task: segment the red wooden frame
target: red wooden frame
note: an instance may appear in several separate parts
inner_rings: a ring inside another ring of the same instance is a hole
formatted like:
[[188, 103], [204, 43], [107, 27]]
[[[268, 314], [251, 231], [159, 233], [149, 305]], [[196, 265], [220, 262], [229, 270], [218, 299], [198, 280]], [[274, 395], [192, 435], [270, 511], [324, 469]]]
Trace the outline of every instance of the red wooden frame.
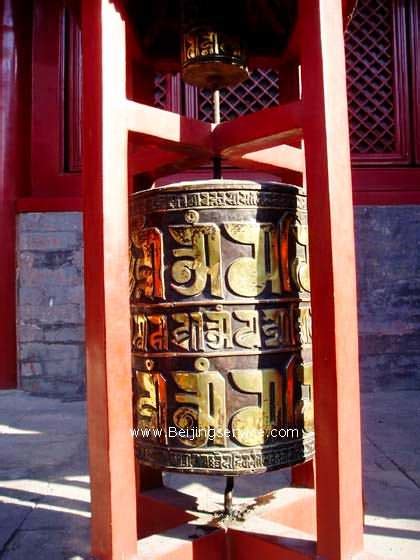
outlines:
[[16, 226], [15, 201], [18, 194], [24, 190], [29, 181], [28, 173], [29, 165], [29, 142], [30, 100], [27, 95], [30, 90], [30, 47], [31, 9], [20, 1], [2, 3], [0, 14], [1, 63], [0, 68], [0, 139], [0, 234], [1, 238], [0, 249], [0, 261], [2, 265], [2, 272], [0, 276], [0, 307], [2, 314], [2, 320], [0, 326], [0, 389], [17, 388], [16, 339]]
[[[129, 24], [119, 1], [95, 0], [83, 3], [84, 55], [84, 150], [86, 317], [90, 469], [92, 486], [92, 553], [102, 559], [134, 558], [137, 554], [137, 535], [148, 535], [152, 511], [166, 529], [169, 515], [172, 525], [186, 520], [167, 505], [171, 492], [160, 488], [144, 493], [145, 488], [159, 487], [161, 479], [150, 476], [150, 469], [140, 469], [136, 481], [141, 494], [136, 495], [133, 442], [129, 431], [132, 421], [128, 276], [128, 201], [127, 158], [136, 160], [136, 170], [141, 169], [141, 149], [157, 150], [150, 174], [157, 177], [171, 169], [177, 171], [212, 155], [235, 153], [235, 163], [242, 163], [247, 150], [265, 149], [251, 156], [257, 160], [266, 158], [272, 168], [293, 166], [302, 177], [303, 151], [296, 158], [296, 146], [279, 153], [281, 142], [295, 141], [303, 128], [309, 218], [314, 335], [313, 344], [316, 445], [316, 491], [295, 489], [285, 509], [272, 510], [264, 520], [279, 536], [263, 534], [259, 518], [253, 518], [254, 527], [230, 528], [227, 533], [209, 529], [205, 537], [187, 538], [194, 529], [187, 524], [171, 531], [167, 538], [148, 536], [139, 541], [140, 558], [224, 558], [229, 545], [230, 558], [257, 557], [295, 559], [322, 557], [329, 560], [361, 557], [363, 532], [356, 292], [352, 197], [348, 132], [341, 2], [337, 0], [300, 0], [300, 21], [303, 99], [294, 102], [292, 116], [281, 107], [238, 119], [217, 127], [127, 100], [126, 88], [126, 34]], [[311, 485], [309, 466], [294, 470], [294, 483]], [[316, 512], [317, 538], [309, 534], [315, 527], [306, 511]]]
[[401, 205], [405, 204], [412, 205], [420, 204], [420, 167], [402, 167], [400, 168], [380, 168], [371, 169], [359, 168], [353, 169], [352, 175], [353, 179], [353, 201], [355, 205]]
[[38, 0], [34, 5], [32, 56], [32, 77], [34, 86], [32, 89], [31, 196], [35, 198], [46, 197], [64, 197], [81, 196], [80, 154], [81, 114], [80, 80], [81, 76], [81, 50], [79, 33], [77, 27], [77, 14], [69, 9], [73, 4], [64, 0]]
[[[412, 74], [412, 105], [414, 109], [413, 113], [414, 147], [414, 158], [416, 163], [420, 165], [420, 8], [418, 2], [415, 0], [410, 0], [410, 24], [411, 40]], [[419, 190], [420, 188], [420, 181], [419, 183]]]

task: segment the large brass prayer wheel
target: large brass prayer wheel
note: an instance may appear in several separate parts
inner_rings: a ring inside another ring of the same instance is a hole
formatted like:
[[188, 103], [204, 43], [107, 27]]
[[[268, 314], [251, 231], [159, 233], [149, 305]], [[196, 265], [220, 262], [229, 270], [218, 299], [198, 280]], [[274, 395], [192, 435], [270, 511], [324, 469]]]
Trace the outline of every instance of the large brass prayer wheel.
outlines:
[[306, 202], [296, 187], [282, 184], [226, 180], [208, 180], [153, 188], [133, 195], [131, 202], [130, 271], [133, 375], [137, 458], [143, 463], [156, 468], [181, 472], [232, 475], [269, 471], [303, 462], [314, 454], [312, 389], [311, 332]]

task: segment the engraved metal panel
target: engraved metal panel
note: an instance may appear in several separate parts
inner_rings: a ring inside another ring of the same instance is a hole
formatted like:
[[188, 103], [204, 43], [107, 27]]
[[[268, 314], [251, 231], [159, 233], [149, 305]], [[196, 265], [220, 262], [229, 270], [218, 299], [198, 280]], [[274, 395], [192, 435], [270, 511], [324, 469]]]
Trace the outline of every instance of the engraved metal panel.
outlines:
[[278, 184], [260, 184], [244, 181], [213, 180], [208, 182], [183, 183], [142, 192], [132, 196], [130, 245], [131, 249], [130, 275], [131, 297], [133, 376], [137, 431], [136, 452], [140, 461], [158, 468], [187, 472], [232, 475], [267, 471], [302, 462], [312, 456], [314, 447], [312, 402], [311, 323], [308, 264], [306, 202], [295, 187]]

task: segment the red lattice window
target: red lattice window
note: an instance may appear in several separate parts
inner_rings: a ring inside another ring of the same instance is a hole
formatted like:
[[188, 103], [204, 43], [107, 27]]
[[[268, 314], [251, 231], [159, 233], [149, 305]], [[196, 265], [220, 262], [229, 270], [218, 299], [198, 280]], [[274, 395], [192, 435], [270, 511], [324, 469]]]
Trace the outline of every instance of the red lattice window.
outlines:
[[408, 163], [407, 91], [405, 39], [405, 18], [401, 4], [387, 0], [360, 0], [346, 36], [346, 49], [351, 150], [354, 162], [367, 163]]
[[155, 75], [154, 84], [154, 105], [161, 109], [167, 109], [168, 87], [167, 88], [168, 77], [165, 75], [159, 73]]
[[[251, 72], [250, 77], [238, 86], [221, 90], [221, 120], [226, 120], [278, 104], [279, 88], [278, 82], [279, 76], [277, 71], [270, 69], [257, 69]], [[206, 121], [212, 121], [212, 100], [211, 91], [203, 90], [182, 83], [178, 74], [172, 76], [157, 74], [154, 82], [155, 103], [157, 107], [177, 112]]]
[[[229, 120], [241, 115], [253, 112], [278, 104], [279, 90], [279, 75], [277, 71], [270, 69], [257, 69], [252, 71], [249, 78], [242, 83], [235, 87], [221, 90], [221, 120]], [[201, 120], [212, 121], [212, 100], [211, 93], [207, 90], [200, 90], [198, 94], [198, 115]]]

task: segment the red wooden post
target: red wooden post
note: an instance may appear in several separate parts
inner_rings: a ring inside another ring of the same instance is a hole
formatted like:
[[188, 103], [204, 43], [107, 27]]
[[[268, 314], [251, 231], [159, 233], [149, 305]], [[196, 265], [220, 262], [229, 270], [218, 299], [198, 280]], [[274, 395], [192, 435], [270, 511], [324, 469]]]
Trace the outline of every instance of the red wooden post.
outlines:
[[16, 360], [16, 267], [15, 259], [16, 243], [16, 225], [15, 202], [27, 180], [26, 172], [29, 165], [27, 140], [29, 136], [27, 128], [29, 107], [27, 75], [25, 71], [30, 33], [31, 11], [23, 1], [2, 0], [0, 5], [0, 138], [0, 260], [2, 267], [0, 278], [0, 306], [2, 317], [0, 324], [0, 389], [15, 388], [17, 383]]
[[301, 0], [302, 69], [305, 141], [311, 264], [311, 285], [313, 312], [313, 352], [316, 446], [317, 523], [318, 531], [317, 553], [324, 558], [334, 560], [348, 558], [362, 550], [363, 523], [361, 462], [357, 313], [353, 218], [343, 33], [341, 4], [339, 0]]
[[114, 2], [107, 0], [92, 0], [83, 4], [84, 56], [84, 175], [85, 211], [86, 324], [90, 469], [92, 489], [92, 554], [97, 558], [125, 560], [135, 557], [137, 544], [135, 478], [133, 440], [129, 430], [132, 426], [132, 407], [128, 270], [127, 131], [124, 115], [125, 87], [125, 26]]

